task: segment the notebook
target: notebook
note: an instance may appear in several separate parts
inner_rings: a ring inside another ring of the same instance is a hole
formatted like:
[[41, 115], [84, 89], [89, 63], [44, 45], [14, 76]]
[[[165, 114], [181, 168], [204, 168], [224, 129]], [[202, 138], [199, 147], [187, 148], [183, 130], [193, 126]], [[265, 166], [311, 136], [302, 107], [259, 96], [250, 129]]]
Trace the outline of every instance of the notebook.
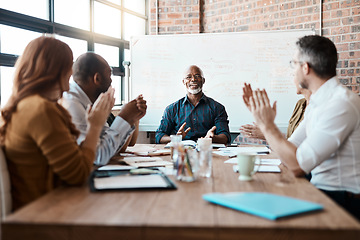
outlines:
[[319, 204], [290, 197], [268, 193], [258, 192], [236, 192], [232, 193], [212, 193], [203, 195], [203, 199], [212, 203], [220, 205], [240, 211], [258, 216], [272, 220], [307, 212], [322, 210], [323, 206]]
[[156, 168], [138, 168], [140, 169], [120, 170], [96, 170], [91, 174], [90, 179], [90, 187], [91, 191], [98, 191], [121, 190], [137, 190], [144, 189], [142, 190], [155, 189], [177, 189], [176, 185], [164, 174]]

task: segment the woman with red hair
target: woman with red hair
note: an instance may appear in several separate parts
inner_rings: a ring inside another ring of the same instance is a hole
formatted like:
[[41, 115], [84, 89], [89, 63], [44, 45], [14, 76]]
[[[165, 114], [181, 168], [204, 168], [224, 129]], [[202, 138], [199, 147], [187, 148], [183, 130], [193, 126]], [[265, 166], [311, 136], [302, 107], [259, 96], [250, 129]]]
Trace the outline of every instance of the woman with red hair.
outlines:
[[87, 118], [89, 125], [87, 136], [80, 146], [75, 142], [79, 133], [71, 121], [70, 115], [58, 102], [63, 92], [69, 90], [69, 79], [72, 73], [73, 55], [68, 45], [52, 37], [43, 36], [31, 41], [17, 61], [15, 67], [14, 85], [11, 96], [5, 107], [1, 110], [2, 125], [0, 129], [0, 141], [6, 155], [11, 184], [13, 211], [36, 199], [58, 186], [63, 184], [80, 185], [86, 181], [91, 171], [95, 156], [95, 151], [99, 135], [114, 102], [114, 91], [111, 87], [106, 93], [101, 94], [93, 106], [88, 108]]

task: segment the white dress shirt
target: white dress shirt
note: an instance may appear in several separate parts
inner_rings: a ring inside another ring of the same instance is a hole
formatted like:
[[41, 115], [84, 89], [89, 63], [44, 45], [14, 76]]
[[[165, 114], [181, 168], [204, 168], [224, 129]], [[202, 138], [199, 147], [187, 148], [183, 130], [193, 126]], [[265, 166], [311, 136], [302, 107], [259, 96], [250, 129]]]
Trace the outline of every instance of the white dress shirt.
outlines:
[[324, 83], [315, 93], [311, 95], [309, 104], [305, 112], [304, 119], [288, 140], [297, 146], [296, 157], [301, 169], [306, 173], [312, 172], [311, 182], [318, 188], [331, 191], [344, 190], [356, 193], [360, 193], [360, 97], [343, 86], [338, 81], [335, 76]]
[[[105, 165], [109, 162], [110, 158], [116, 154], [116, 152], [120, 150], [134, 130], [135, 128], [130, 126], [130, 124], [117, 115], [110, 128], [106, 122], [100, 136], [100, 141], [98, 142], [96, 156], [94, 164], [98, 165]], [[72, 121], [80, 132], [80, 135], [77, 141], [79, 145], [85, 138], [87, 133], [88, 124], [87, 126], [87, 118], [86, 109], [88, 104], [92, 105], [92, 103], [88, 97], [78, 84], [74, 82], [70, 82], [70, 87], [69, 91], [63, 93], [62, 105], [67, 109], [72, 117]]]

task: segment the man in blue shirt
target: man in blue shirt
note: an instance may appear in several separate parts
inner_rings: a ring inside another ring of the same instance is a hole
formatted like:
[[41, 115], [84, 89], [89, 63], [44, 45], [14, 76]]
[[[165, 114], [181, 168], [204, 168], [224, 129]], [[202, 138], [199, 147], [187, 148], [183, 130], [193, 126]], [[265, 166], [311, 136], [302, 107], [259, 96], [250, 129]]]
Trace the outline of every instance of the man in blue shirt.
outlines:
[[187, 91], [187, 95], [179, 100], [169, 105], [165, 110], [159, 127], [156, 132], [156, 143], [167, 143], [171, 141], [170, 136], [173, 134], [182, 135], [183, 140], [196, 140], [201, 137], [212, 138], [213, 143], [229, 143], [231, 139], [228, 124], [228, 116], [223, 105], [204, 95], [202, 88], [205, 81], [202, 70], [198, 67], [192, 64], [188, 69], [183, 80], [182, 80]]

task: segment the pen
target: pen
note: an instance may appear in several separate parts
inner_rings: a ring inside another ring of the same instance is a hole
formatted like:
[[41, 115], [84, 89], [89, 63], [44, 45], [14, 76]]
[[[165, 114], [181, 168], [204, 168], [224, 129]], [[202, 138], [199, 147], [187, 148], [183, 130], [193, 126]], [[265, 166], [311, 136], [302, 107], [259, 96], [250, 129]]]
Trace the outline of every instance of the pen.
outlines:
[[264, 151], [262, 152], [257, 152], [257, 154], [269, 154], [269, 151]]

